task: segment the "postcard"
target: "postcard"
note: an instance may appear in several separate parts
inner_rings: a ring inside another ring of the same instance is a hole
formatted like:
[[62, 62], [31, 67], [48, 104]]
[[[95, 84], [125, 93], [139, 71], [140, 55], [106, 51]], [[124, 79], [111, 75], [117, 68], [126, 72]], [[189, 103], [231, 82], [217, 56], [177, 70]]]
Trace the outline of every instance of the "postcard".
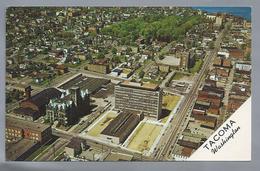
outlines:
[[6, 161], [82, 161], [87, 162], [96, 161], [251, 161], [251, 46], [252, 34], [251, 7], [182, 7], [174, 6], [152, 7], [45, 7], [24, 7], [7, 7], [6, 12], [6, 58], [5, 93], [6, 97], [5, 134], [5, 151]]

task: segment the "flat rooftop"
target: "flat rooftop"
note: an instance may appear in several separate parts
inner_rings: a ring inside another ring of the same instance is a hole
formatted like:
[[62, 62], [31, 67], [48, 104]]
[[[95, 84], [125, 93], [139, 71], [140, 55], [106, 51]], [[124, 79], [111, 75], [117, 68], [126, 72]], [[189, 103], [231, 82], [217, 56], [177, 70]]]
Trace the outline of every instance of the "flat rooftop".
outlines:
[[104, 117], [95, 123], [94, 122], [94, 126], [90, 129], [89, 130], [87, 133], [87, 135], [93, 136], [95, 137], [99, 136], [102, 131], [109, 125], [111, 121], [115, 119], [118, 114], [117, 112], [111, 111], [106, 114], [102, 114], [101, 117]]
[[159, 61], [159, 63], [166, 65], [175, 66], [179, 66], [181, 62], [181, 58], [178, 58], [174, 55], [166, 55], [168, 56], [164, 56], [164, 59]]
[[156, 123], [145, 122], [141, 122], [138, 126], [134, 132], [131, 136], [129, 140], [129, 145], [128, 143], [127, 148], [141, 152], [149, 151], [153, 145], [160, 134], [160, 133], [162, 129], [162, 125], [154, 124]]
[[111, 152], [113, 153], [109, 153], [108, 156], [103, 160], [108, 161], [130, 161], [134, 158], [133, 157], [132, 155], [129, 155], [121, 153], [117, 153]]
[[48, 125], [40, 123], [33, 122], [20, 119], [10, 117], [6, 117], [6, 128], [10, 127], [14, 127], [22, 129], [29, 129], [39, 132], [41, 132], [45, 130], [51, 126], [49, 125]]
[[79, 74], [79, 75], [69, 80], [63, 84], [58, 87], [60, 89], [66, 90], [76, 86], [77, 87], [78, 87], [82, 90], [86, 90], [87, 88], [90, 94], [93, 92], [97, 91], [102, 85], [107, 84], [111, 81], [107, 79], [106, 79], [90, 77], [85, 76], [81, 74]]
[[126, 80], [120, 83], [121, 86], [123, 86], [137, 88], [149, 90], [153, 90], [154, 91], [159, 89], [159, 85], [158, 84], [148, 83], [142, 83], [132, 82], [128, 80]]
[[13, 161], [15, 161], [16, 160], [30, 149], [34, 147], [37, 143], [33, 140], [25, 139], [23, 139], [15, 143], [10, 143], [6, 144], [6, 160]]
[[100, 133], [102, 134], [111, 136], [120, 137], [124, 136], [126, 130], [133, 130], [134, 127], [135, 129], [136, 124], [137, 123], [133, 121], [140, 120], [138, 115], [136, 114], [140, 114], [140, 112], [128, 111], [124, 111], [124, 112], [120, 114]]

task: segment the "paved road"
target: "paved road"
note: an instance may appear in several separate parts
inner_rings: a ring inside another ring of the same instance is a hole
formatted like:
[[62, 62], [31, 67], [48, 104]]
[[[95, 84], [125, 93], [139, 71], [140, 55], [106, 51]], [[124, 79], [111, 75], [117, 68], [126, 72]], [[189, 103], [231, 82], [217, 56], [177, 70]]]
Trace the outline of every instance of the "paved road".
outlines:
[[[220, 43], [223, 35], [221, 34], [216, 41], [216, 48], [208, 54], [205, 58], [205, 60], [202, 68], [199, 73], [191, 90], [191, 91], [185, 99], [180, 108], [175, 120], [171, 123], [171, 128], [173, 129], [168, 129], [167, 133], [165, 134], [167, 138], [164, 138], [165, 142], [166, 142], [163, 147], [161, 151], [160, 150], [154, 158], [146, 157], [142, 156], [141, 153], [136, 153], [120, 147], [120, 146], [102, 142], [92, 139], [88, 138], [80, 137], [86, 139], [88, 144], [96, 147], [103, 150], [113, 150], [122, 153], [129, 154], [133, 155], [135, 159], [140, 160], [167, 160], [168, 158], [169, 151], [171, 150], [171, 145], [176, 143], [178, 135], [177, 133], [181, 131], [179, 130], [184, 128], [180, 125], [182, 125], [185, 117], [190, 107], [194, 102], [195, 97], [197, 96], [197, 92], [199, 87], [204, 79], [205, 74], [207, 73], [206, 71], [208, 70], [211, 63], [217, 52], [220, 47]], [[63, 132], [55, 129], [54, 133], [58, 136], [65, 138], [70, 138], [74, 136], [78, 136], [80, 135], [70, 132]], [[102, 74], [95, 74], [98, 76], [105, 76]], [[88, 72], [90, 71], [86, 71], [84, 72]]]
[[104, 142], [100, 140], [92, 138], [87, 137], [85, 136], [83, 137], [76, 133], [63, 131], [58, 129], [54, 129], [53, 132], [53, 134], [57, 136], [62, 137], [62, 139], [69, 139], [69, 140], [73, 137], [78, 137], [82, 139], [86, 140], [87, 145], [94, 147], [98, 149], [104, 150], [104, 152], [106, 151], [110, 151], [132, 155], [135, 160], [145, 160], [150, 161], [151, 159], [150, 157], [144, 156], [140, 153], [138, 152], [134, 152], [127, 149], [116, 144], [112, 143]]
[[160, 86], [161, 88], [165, 88], [166, 87], [165, 84], [170, 81], [170, 80], [175, 73], [175, 71], [171, 71], [173, 72], [168, 73], [166, 77], [162, 82]]
[[227, 110], [229, 97], [230, 92], [232, 88], [234, 76], [235, 69], [235, 65], [234, 64], [232, 68], [231, 68], [227, 83], [226, 84], [225, 89], [225, 93], [223, 101], [223, 105], [224, 107], [218, 120], [218, 128], [229, 116], [229, 114], [227, 114]]
[[172, 121], [170, 125], [171, 129], [167, 130], [164, 137], [158, 146], [161, 147], [160, 149], [154, 157], [154, 160], [168, 160], [169, 158], [169, 153], [170, 153], [172, 149], [172, 144], [173, 146], [176, 142], [178, 137], [178, 133], [180, 133], [182, 128], [181, 124], [182, 125], [189, 110], [193, 104], [194, 103], [194, 99], [196, 99], [197, 93], [198, 90], [202, 82], [203, 81], [209, 67], [212, 63], [213, 60], [216, 55], [217, 51], [219, 50], [221, 41], [222, 41], [223, 35], [223, 30], [218, 37], [215, 42], [215, 48], [208, 54], [206, 56], [204, 60], [204, 63], [199, 73], [198, 74], [197, 78], [194, 83], [190, 92], [186, 97], [184, 101], [180, 107], [180, 109], [176, 115], [175, 119]]
[[114, 77], [110, 75], [106, 74], [103, 74], [95, 72], [89, 71], [84, 69], [76, 68], [70, 68], [68, 69], [72, 72], [78, 73], [82, 73], [88, 76], [93, 77], [93, 76], [96, 77], [108, 79], [119, 81], [123, 81], [124, 79], [118, 77]]
[[60, 138], [56, 140], [53, 144], [43, 151], [31, 161], [52, 161], [54, 157], [55, 158], [58, 154], [57, 153], [61, 148], [65, 148], [65, 147], [69, 142], [70, 141], [66, 139], [62, 139]]
[[[44, 151], [33, 160], [36, 161], [51, 161], [57, 157], [59, 151], [63, 151], [65, 147], [69, 142], [73, 136], [77, 135], [81, 132], [95, 120], [100, 114], [100, 113], [104, 112], [104, 110], [108, 110], [110, 108], [103, 109], [105, 108], [98, 108], [97, 111], [89, 115], [88, 119], [84, 122], [81, 123], [83, 124], [78, 124], [77, 126], [73, 127], [67, 131], [57, 131], [57, 129], [52, 129], [52, 134], [56, 136], [61, 137], [55, 141], [50, 147]], [[54, 152], [56, 151], [57, 153]], [[102, 112], [100, 112], [101, 110]]]

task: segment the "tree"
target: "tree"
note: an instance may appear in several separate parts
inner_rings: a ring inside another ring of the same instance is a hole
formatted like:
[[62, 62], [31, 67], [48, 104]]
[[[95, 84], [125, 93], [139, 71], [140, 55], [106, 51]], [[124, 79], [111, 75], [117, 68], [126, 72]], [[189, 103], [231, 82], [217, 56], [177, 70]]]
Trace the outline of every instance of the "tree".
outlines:
[[251, 53], [247, 53], [246, 58], [246, 60], [250, 61], [251, 59]]
[[115, 56], [115, 54], [112, 58], [112, 61], [118, 63], [122, 62], [121, 61], [119, 56]]
[[143, 70], [139, 72], [139, 78], [143, 78], [145, 74], [145, 72]]
[[131, 51], [132, 53], [132, 48], [128, 47], [127, 47], [126, 52], [128, 55]]
[[215, 46], [213, 41], [209, 43], [209, 47], [210, 49], [214, 49]]
[[115, 54], [117, 53], [117, 50], [114, 46], [111, 51], [114, 55]]
[[160, 60], [163, 60], [164, 58], [163, 54], [162, 56], [161, 54], [159, 57]]
[[97, 54], [97, 58], [100, 59], [106, 58], [105, 57], [104, 53], [101, 53], [101, 52]]

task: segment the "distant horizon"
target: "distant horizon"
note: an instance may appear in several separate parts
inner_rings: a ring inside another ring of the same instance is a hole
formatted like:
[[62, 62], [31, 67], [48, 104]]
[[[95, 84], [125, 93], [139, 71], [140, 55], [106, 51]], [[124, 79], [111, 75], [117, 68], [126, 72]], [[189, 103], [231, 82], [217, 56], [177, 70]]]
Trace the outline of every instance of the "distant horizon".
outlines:
[[199, 9], [205, 11], [209, 13], [228, 13], [232, 15], [242, 17], [247, 20], [251, 21], [251, 7], [201, 7], [195, 6], [197, 7], [191, 7], [194, 9]]

